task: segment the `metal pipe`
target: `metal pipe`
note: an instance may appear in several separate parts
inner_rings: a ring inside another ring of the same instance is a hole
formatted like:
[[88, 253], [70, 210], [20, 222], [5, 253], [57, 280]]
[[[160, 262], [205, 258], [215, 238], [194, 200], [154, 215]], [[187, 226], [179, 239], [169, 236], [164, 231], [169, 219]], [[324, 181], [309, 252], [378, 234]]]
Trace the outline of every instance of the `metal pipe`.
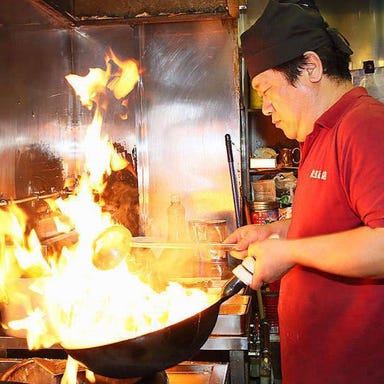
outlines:
[[63, 195], [69, 195], [70, 193], [71, 192], [62, 191], [60, 192], [56, 192], [49, 194], [41, 195], [37, 195], [20, 199], [13, 200], [9, 199], [1, 199], [0, 202], [0, 207], [9, 206], [7, 205], [14, 204], [20, 204], [34, 201], [47, 199], [50, 198], [55, 198], [59, 197]]

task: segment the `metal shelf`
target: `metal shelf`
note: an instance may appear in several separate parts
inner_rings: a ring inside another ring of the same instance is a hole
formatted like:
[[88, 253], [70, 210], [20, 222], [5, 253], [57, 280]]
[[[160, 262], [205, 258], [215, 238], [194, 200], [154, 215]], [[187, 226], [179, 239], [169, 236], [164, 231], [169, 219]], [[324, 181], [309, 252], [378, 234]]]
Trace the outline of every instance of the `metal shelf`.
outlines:
[[272, 174], [279, 173], [279, 172], [296, 171], [298, 170], [298, 167], [283, 167], [279, 168], [275, 168], [271, 169], [272, 168], [260, 169], [249, 169], [249, 173], [252, 175]]

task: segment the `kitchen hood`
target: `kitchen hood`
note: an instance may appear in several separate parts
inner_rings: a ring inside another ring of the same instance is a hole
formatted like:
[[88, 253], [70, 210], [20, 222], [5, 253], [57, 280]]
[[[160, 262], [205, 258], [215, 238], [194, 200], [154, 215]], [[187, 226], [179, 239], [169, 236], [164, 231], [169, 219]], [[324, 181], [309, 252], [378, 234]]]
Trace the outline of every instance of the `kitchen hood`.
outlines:
[[72, 25], [79, 25], [99, 23], [124, 22], [130, 24], [154, 23], [167, 22], [190, 21], [196, 18], [200, 19], [205, 18], [237, 18], [239, 11], [239, 0], [191, 0], [187, 1], [183, 0], [160, 0], [155, 2], [152, 0], [32, 0], [38, 5], [50, 13], [56, 12], [58, 16], [64, 16]]

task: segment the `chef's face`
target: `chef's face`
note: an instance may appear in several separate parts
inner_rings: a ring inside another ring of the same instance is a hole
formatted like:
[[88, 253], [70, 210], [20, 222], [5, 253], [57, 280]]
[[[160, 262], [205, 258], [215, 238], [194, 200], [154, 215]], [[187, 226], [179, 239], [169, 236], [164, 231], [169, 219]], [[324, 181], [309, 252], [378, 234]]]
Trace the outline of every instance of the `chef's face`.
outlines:
[[283, 74], [275, 70], [269, 69], [252, 78], [252, 86], [263, 99], [262, 110], [263, 114], [271, 116], [273, 124], [278, 128], [280, 128], [288, 138], [297, 140], [301, 142], [305, 140], [305, 137], [313, 130], [313, 120], [311, 117], [311, 112], [313, 108], [314, 97], [313, 90], [311, 83], [307, 81], [305, 75], [300, 75], [297, 81], [293, 86]]

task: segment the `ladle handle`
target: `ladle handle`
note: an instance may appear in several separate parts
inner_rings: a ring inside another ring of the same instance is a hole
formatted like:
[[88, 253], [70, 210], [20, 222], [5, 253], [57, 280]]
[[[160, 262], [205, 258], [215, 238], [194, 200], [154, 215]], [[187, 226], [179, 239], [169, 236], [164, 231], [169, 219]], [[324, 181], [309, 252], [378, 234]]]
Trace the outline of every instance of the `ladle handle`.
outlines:
[[254, 264], [255, 260], [253, 257], [247, 257], [242, 263], [235, 267], [232, 271], [234, 275], [224, 286], [222, 292], [222, 297], [224, 300], [237, 293], [243, 288], [250, 285], [252, 282], [252, 277], [254, 268]]
[[246, 287], [246, 284], [237, 277], [233, 276], [225, 285], [223, 288], [222, 293], [222, 299], [224, 300], [234, 295], [240, 291], [242, 289]]

